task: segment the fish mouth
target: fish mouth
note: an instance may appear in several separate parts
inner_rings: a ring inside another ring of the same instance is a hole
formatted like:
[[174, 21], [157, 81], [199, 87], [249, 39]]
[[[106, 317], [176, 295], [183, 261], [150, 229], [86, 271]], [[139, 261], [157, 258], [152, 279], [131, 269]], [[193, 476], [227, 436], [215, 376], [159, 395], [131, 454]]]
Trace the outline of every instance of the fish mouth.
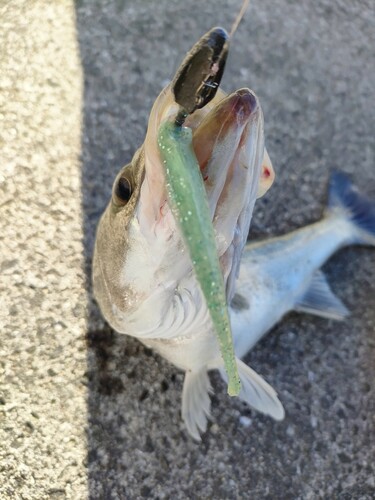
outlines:
[[260, 175], [264, 144], [263, 137], [263, 116], [256, 96], [248, 89], [240, 89], [220, 101], [206, 116], [194, 131], [193, 136], [193, 147], [199, 164], [206, 189], [209, 206], [216, 231], [220, 237], [219, 256], [223, 254], [233, 240], [236, 229], [242, 231], [247, 228], [238, 227], [241, 214], [253, 200], [255, 202]]
[[[242, 88], [227, 96], [220, 90], [208, 105], [188, 116], [183, 125], [192, 129], [193, 135], [192, 145], [200, 168], [206, 191], [210, 211], [215, 231], [217, 247], [225, 282], [232, 281], [229, 275], [234, 275], [247, 237], [254, 204], [259, 194], [263, 194], [272, 183], [274, 175], [269, 158], [264, 152], [263, 115], [257, 96], [248, 88]], [[141, 229], [151, 237], [165, 235], [177, 229], [168, 205], [164, 174], [157, 144], [157, 135], [160, 124], [164, 121], [175, 117], [178, 111], [178, 106], [174, 101], [169, 85], [161, 94], [155, 103], [151, 113], [145, 143], [145, 175], [141, 190], [137, 214]]]

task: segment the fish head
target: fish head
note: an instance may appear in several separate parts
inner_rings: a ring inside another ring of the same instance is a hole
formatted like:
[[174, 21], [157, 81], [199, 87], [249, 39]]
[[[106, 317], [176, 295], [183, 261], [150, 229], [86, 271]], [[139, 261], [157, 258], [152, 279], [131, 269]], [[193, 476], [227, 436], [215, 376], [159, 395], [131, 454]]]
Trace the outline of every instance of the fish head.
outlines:
[[[112, 197], [98, 225], [93, 262], [93, 274], [94, 294], [106, 319], [117, 331], [144, 338], [171, 335], [178, 316], [174, 301], [177, 295], [181, 300], [185, 316], [199, 317], [199, 311], [207, 311], [192, 269], [192, 265], [168, 201], [165, 175], [157, 143], [158, 131], [161, 123], [174, 117], [178, 111], [170, 85], [161, 92], [152, 109], [144, 144], [135, 154], [130, 164], [121, 169], [113, 184]], [[267, 191], [274, 179], [272, 164], [264, 147], [263, 116], [259, 100], [251, 90], [244, 88], [227, 95], [220, 90], [208, 105], [188, 116], [184, 125], [192, 129], [192, 146], [201, 171], [216, 237], [217, 248], [229, 303], [234, 293], [234, 285], [243, 248], [246, 242], [255, 199]], [[176, 328], [176, 337], [184, 328]], [[169, 319], [172, 304], [175, 311]]]

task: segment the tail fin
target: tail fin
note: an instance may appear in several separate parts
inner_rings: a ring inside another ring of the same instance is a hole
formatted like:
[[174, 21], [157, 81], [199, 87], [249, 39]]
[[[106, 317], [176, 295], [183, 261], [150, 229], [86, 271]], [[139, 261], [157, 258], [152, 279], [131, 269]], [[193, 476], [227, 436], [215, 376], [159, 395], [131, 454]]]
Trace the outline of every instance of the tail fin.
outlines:
[[354, 186], [346, 175], [340, 172], [334, 172], [331, 177], [329, 189], [328, 214], [339, 213], [343, 213], [346, 218], [352, 223], [354, 231], [354, 239], [353, 243], [375, 246], [375, 202], [366, 197]]
[[210, 416], [210, 394], [212, 394], [212, 390], [207, 371], [205, 368], [197, 372], [186, 372], [183, 388], [182, 403], [182, 417], [189, 433], [195, 440], [200, 441], [200, 433], [205, 433], [207, 426], [207, 420]]

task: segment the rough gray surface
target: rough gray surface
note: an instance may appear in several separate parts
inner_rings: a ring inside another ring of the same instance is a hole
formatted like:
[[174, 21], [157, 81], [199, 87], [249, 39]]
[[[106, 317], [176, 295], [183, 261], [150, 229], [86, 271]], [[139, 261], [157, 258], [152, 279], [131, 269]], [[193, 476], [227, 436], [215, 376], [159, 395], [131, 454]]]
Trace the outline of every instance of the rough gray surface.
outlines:
[[[239, 3], [234, 1], [163, 0], [143, 2], [91, 0], [76, 2], [76, 28], [71, 3], [18, 1], [3, 3], [1, 30], [0, 119], [5, 122], [1, 125], [0, 210], [1, 279], [0, 412], [1, 425], [0, 498], [60, 498], [125, 499], [142, 498], [316, 498], [369, 499], [375, 497], [375, 368], [375, 251], [360, 248], [343, 250], [325, 268], [333, 288], [352, 311], [352, 317], [340, 324], [307, 316], [290, 315], [249, 354], [247, 361], [276, 388], [287, 412], [285, 421], [279, 424], [252, 412], [238, 401], [229, 399], [218, 377], [214, 376], [213, 421], [201, 444], [194, 443], [186, 435], [180, 417], [182, 374], [136, 341], [110, 332], [101, 319], [82, 271], [89, 272], [95, 225], [110, 193], [113, 177], [143, 140], [150, 106], [192, 42], [214, 24], [229, 26]], [[357, 185], [375, 199], [374, 137], [375, 127], [375, 16], [371, 1], [327, 0], [310, 1], [256, 0], [235, 37], [223, 85], [229, 90], [250, 85], [259, 95], [265, 112], [267, 143], [278, 177], [273, 189], [256, 207], [252, 237], [280, 234], [318, 219], [325, 202], [325, 188], [330, 170], [336, 168], [351, 174]], [[83, 101], [76, 37], [77, 35], [85, 83]], [[81, 178], [78, 170], [80, 149], [82, 156]], [[87, 350], [83, 341], [88, 331]]]
[[87, 424], [86, 388], [82, 383], [86, 368], [85, 317], [86, 301], [82, 230], [80, 166], [82, 94], [83, 88], [73, 7], [68, 2], [53, 6], [48, 2], [11, 1], [0, 4], [0, 15], [0, 321], [0, 499], [32, 499], [85, 498], [87, 490], [85, 428]]

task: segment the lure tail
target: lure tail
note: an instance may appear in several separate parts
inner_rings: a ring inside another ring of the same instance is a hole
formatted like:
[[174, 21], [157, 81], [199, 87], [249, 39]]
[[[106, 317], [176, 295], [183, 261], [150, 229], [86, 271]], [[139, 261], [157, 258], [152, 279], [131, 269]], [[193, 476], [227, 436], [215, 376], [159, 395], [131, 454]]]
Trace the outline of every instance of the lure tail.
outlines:
[[375, 246], [375, 202], [365, 196], [354, 186], [346, 175], [340, 172], [334, 172], [330, 180], [328, 205], [327, 212], [327, 216], [343, 216], [351, 225], [352, 240], [347, 244], [358, 244]]
[[[269, 416], [278, 421], [284, 420], [285, 412], [282, 404], [278, 398], [276, 391], [259, 375], [242, 361], [237, 358], [237, 362], [238, 370], [241, 382], [241, 390], [238, 397], [252, 408], [259, 412]], [[224, 370], [220, 369], [220, 373], [224, 381], [227, 381], [227, 376]]]

